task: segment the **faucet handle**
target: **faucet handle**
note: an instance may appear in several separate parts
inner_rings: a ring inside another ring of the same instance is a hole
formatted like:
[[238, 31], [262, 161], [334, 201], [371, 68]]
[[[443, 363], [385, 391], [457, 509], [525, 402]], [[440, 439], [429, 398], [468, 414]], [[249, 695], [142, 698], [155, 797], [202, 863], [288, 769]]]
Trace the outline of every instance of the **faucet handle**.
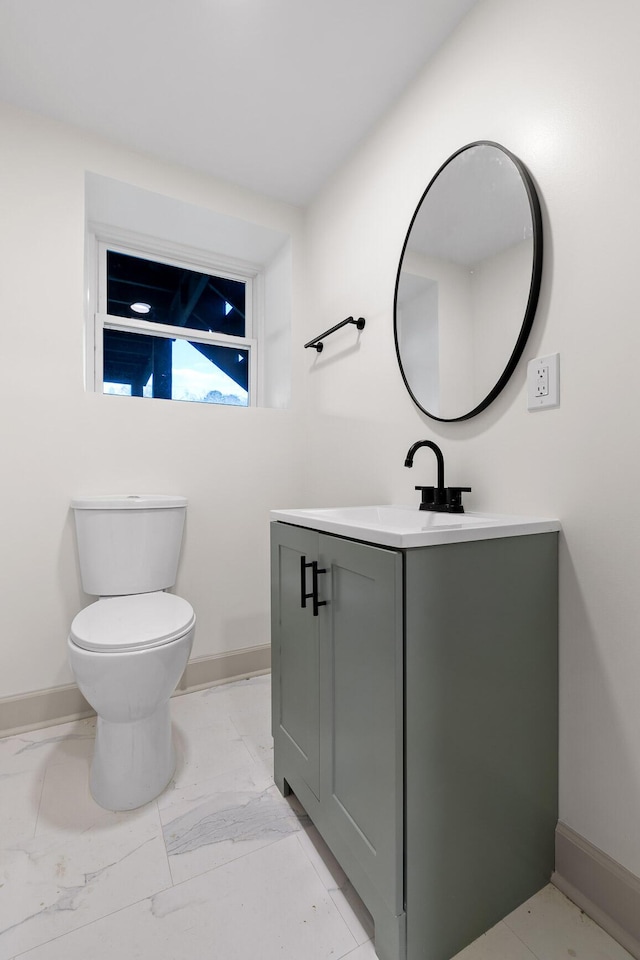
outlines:
[[446, 489], [433, 486], [415, 486], [415, 489], [421, 492], [421, 499], [420, 510], [430, 510], [441, 509], [445, 501], [444, 497]]
[[471, 492], [471, 487], [452, 487], [442, 488], [431, 486], [416, 486], [415, 489], [421, 491], [421, 502], [419, 506], [419, 510], [427, 510], [441, 512], [461, 513], [465, 511], [462, 503], [462, 492]]
[[462, 492], [471, 492], [471, 487], [448, 487], [445, 492], [446, 496], [447, 510], [450, 512], [454, 512], [459, 513], [464, 512], [464, 508], [462, 504]]

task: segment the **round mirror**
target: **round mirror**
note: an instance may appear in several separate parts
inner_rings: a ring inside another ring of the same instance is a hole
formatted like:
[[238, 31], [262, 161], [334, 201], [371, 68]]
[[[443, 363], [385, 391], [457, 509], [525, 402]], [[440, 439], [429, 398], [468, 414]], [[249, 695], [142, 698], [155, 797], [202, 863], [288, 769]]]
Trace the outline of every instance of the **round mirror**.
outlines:
[[429, 184], [411, 221], [401, 256], [395, 288], [394, 328], [397, 356], [405, 384], [416, 405], [435, 420], [452, 421], [468, 419], [486, 408], [504, 387], [519, 360], [532, 324], [539, 295], [542, 265], [542, 228], [540, 206], [531, 178], [521, 162], [503, 146], [483, 140], [461, 148], [443, 164]]

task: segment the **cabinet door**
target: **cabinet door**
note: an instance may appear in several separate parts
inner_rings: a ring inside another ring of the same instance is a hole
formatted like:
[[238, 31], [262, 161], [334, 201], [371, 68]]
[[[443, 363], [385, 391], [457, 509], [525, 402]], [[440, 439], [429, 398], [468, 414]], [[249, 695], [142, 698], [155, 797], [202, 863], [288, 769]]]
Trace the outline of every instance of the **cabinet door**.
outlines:
[[[321, 736], [321, 800], [334, 851], [375, 915], [377, 903], [395, 917], [403, 911], [402, 855], [403, 851], [403, 750], [402, 727], [403, 693], [402, 562], [400, 553], [335, 537], [319, 535], [320, 564], [326, 569], [326, 605], [321, 622], [321, 701], [324, 715]], [[359, 878], [374, 891], [367, 897]]]
[[285, 779], [305, 803], [304, 784], [317, 799], [319, 794], [319, 618], [313, 616], [310, 599], [303, 608], [303, 592], [311, 591], [311, 569], [305, 571], [306, 591], [301, 586], [301, 558], [305, 556], [308, 562], [317, 560], [318, 533], [306, 529], [274, 522], [271, 526], [273, 715], [272, 728], [275, 744], [275, 781], [283, 791]]

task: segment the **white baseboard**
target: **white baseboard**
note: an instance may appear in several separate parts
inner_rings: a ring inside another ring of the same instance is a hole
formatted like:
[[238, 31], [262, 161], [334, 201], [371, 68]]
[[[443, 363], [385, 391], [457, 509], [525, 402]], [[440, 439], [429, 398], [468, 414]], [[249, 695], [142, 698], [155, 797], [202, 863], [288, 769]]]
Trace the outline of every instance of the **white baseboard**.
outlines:
[[624, 947], [634, 957], [640, 960], [640, 879], [560, 821], [556, 829], [556, 869], [551, 879], [553, 884]]
[[[93, 715], [93, 711], [74, 683], [63, 686], [0, 699], [0, 737], [5, 737], [13, 734]], [[189, 661], [174, 695], [180, 695], [220, 683], [266, 673], [270, 670], [270, 645], [261, 645], [223, 654], [200, 658]]]

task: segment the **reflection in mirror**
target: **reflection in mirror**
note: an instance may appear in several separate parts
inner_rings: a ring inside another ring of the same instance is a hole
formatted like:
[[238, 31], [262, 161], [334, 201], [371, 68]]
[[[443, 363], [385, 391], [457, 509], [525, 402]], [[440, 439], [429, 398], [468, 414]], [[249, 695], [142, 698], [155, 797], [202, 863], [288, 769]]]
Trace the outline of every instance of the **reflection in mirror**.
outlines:
[[395, 335], [399, 364], [409, 392], [420, 408], [436, 420], [462, 420], [479, 413], [496, 397], [515, 368], [533, 321], [540, 286], [542, 243], [540, 207], [531, 179], [521, 163], [505, 149], [491, 142], [477, 142], [461, 149], [442, 166], [427, 188], [410, 226], [397, 273], [395, 305]]

